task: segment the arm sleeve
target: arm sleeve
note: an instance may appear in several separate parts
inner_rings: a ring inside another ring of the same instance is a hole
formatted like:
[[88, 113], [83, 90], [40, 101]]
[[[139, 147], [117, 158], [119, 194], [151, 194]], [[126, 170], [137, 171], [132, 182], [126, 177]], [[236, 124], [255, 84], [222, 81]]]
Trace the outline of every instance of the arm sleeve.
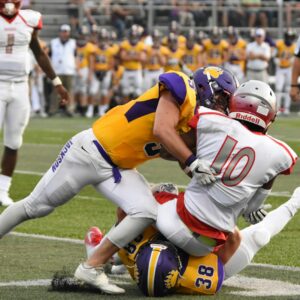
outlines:
[[165, 89], [170, 91], [172, 95], [180, 106], [184, 103], [186, 96], [187, 92], [186, 85], [183, 78], [178, 74], [174, 72], [169, 72], [171, 73], [165, 73], [159, 76], [159, 80], [160, 90], [161, 91]]

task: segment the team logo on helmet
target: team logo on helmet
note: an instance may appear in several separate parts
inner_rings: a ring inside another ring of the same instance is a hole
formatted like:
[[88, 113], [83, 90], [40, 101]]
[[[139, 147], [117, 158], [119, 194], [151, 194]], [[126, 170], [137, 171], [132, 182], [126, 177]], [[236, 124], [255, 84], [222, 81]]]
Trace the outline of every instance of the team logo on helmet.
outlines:
[[176, 286], [179, 275], [179, 270], [181, 267], [181, 263], [175, 247], [169, 243], [164, 241], [157, 241], [157, 243], [149, 243], [142, 247], [136, 259], [136, 263], [134, 269], [134, 277], [140, 290], [147, 296], [161, 297], [172, 293]]
[[224, 73], [224, 70], [218, 67], [211, 66], [206, 68], [205, 69], [203, 73], [206, 75], [209, 75], [214, 78], [220, 78], [218, 77]]

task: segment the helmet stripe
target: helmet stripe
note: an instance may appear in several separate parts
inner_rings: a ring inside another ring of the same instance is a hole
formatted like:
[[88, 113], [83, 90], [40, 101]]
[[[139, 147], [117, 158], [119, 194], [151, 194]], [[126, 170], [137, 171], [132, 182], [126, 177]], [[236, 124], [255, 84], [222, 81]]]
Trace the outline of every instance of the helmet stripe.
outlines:
[[148, 276], [147, 275], [148, 280], [147, 285], [148, 283], [148, 292], [149, 296], [154, 296], [154, 288], [155, 278], [156, 268], [159, 258], [162, 248], [154, 248], [152, 251], [151, 256], [149, 261]]

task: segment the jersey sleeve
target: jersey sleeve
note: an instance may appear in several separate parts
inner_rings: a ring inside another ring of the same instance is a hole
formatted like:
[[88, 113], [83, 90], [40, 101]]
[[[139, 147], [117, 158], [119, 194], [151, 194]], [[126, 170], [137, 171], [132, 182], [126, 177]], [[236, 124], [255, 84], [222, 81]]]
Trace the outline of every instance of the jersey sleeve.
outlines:
[[38, 12], [33, 10], [21, 10], [20, 13], [20, 15], [23, 20], [28, 26], [38, 30], [41, 30], [43, 26], [42, 16], [41, 13]]
[[160, 91], [166, 90], [170, 91], [172, 95], [180, 106], [184, 103], [187, 94], [187, 90], [185, 81], [184, 80], [178, 73], [173, 72], [169, 72], [163, 74], [159, 76], [159, 79]]

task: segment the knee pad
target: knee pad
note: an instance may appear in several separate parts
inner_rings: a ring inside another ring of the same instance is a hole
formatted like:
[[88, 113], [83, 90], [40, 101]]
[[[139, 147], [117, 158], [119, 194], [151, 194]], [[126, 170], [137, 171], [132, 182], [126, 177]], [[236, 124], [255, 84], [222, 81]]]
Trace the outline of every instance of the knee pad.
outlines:
[[257, 230], [253, 233], [253, 239], [257, 246], [259, 246], [261, 248], [268, 244], [271, 238], [270, 234], [266, 229], [262, 228], [261, 228]]
[[20, 149], [23, 143], [23, 140], [22, 135], [19, 135], [13, 134], [9, 137], [5, 137], [4, 140], [4, 145], [9, 148], [13, 150], [17, 150]]
[[46, 203], [36, 201], [36, 199], [32, 198], [30, 196], [26, 198], [24, 203], [24, 207], [27, 214], [31, 219], [43, 217], [51, 213], [51, 212], [56, 208], [47, 201]]

